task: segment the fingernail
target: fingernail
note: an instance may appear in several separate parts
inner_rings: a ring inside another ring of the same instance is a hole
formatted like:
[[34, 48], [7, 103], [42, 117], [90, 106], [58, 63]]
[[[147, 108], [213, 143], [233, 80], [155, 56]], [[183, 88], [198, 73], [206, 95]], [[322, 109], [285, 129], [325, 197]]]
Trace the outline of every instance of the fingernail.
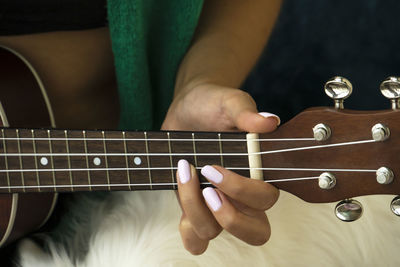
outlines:
[[213, 188], [209, 187], [208, 187], [204, 189], [203, 189], [202, 193], [208, 205], [211, 207], [213, 211], [217, 211], [221, 206], [222, 204], [220, 199], [217, 193]]
[[182, 159], [178, 161], [178, 170], [180, 182], [183, 184], [187, 183], [190, 180], [191, 176], [190, 170], [190, 166], [187, 160]]
[[277, 121], [277, 126], [279, 126], [281, 122], [280, 118], [278, 118], [280, 117], [272, 113], [266, 112], [259, 112], [258, 114], [266, 118], [272, 117], [276, 119]]
[[221, 183], [223, 179], [223, 175], [219, 172], [213, 167], [209, 165], [205, 165], [201, 170], [201, 174], [209, 180], [215, 183]]

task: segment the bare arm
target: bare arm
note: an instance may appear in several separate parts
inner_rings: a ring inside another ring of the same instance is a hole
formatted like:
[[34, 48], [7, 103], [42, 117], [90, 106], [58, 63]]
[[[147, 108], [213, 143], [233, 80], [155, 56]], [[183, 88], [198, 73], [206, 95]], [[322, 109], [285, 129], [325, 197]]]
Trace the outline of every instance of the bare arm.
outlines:
[[263, 49], [272, 30], [280, 8], [281, 0], [252, 0], [248, 1], [238, 0], [205, 0], [205, 4], [193, 42], [180, 67], [177, 75], [175, 93], [179, 93], [183, 89], [190, 90], [195, 84], [207, 82], [229, 87], [237, 88], [243, 81], [255, 63]]
[[[163, 129], [224, 131], [239, 130], [250, 132], [268, 132], [274, 130], [280, 122], [276, 115], [268, 113], [258, 114], [255, 102], [248, 94], [238, 89], [262, 51], [270, 34], [279, 11], [280, 0], [206, 0], [197, 30], [192, 45], [181, 64], [176, 80], [175, 95], [163, 125]], [[183, 212], [180, 224], [180, 231], [185, 248], [193, 254], [200, 254], [205, 251], [210, 240], [214, 238], [224, 229], [240, 239], [252, 245], [263, 245], [270, 237], [270, 229], [265, 210], [272, 206], [278, 198], [279, 192], [276, 188], [261, 181], [252, 180], [242, 177], [219, 166], [209, 166], [202, 169], [202, 173], [217, 189], [208, 188], [201, 192], [199, 188], [199, 182], [196, 170], [187, 161], [181, 160], [178, 165], [178, 185], [179, 199]]]

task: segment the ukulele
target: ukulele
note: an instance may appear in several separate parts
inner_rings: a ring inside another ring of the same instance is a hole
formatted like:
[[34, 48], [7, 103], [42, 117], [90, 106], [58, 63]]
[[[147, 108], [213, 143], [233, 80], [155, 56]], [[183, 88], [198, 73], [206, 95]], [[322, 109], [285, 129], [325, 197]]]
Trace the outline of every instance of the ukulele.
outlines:
[[[59, 192], [93, 191], [177, 189], [176, 168], [178, 160], [185, 158], [198, 169], [207, 164], [221, 165], [244, 176], [263, 180], [306, 201], [316, 203], [340, 201], [334, 211], [342, 221], [353, 221], [362, 215], [362, 205], [350, 197], [375, 194], [400, 194], [400, 181], [397, 177], [400, 172], [399, 155], [400, 115], [398, 109], [398, 96], [400, 92], [400, 80], [390, 77], [381, 84], [381, 92], [392, 101], [392, 109], [381, 111], [356, 111], [343, 109], [343, 100], [351, 94], [352, 86], [345, 78], [335, 77], [326, 83], [325, 91], [335, 102], [335, 108], [320, 107], [308, 109], [281, 126], [274, 132], [266, 134], [160, 131], [156, 132], [100, 130], [76, 130], [56, 129], [51, 107], [42, 82], [31, 64], [18, 53], [5, 47], [0, 48], [0, 246], [3, 246], [36, 229], [45, 223], [54, 209]], [[400, 215], [400, 201], [397, 196], [392, 202], [392, 211]], [[202, 187], [210, 185], [205, 178], [200, 177]]]

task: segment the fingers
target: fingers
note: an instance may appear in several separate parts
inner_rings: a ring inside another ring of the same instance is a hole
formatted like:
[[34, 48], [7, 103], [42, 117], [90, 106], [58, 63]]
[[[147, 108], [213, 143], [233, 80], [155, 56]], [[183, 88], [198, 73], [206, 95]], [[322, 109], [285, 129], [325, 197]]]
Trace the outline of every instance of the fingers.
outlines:
[[201, 193], [199, 182], [195, 168], [185, 160], [180, 160], [178, 163], [178, 170], [177, 174], [178, 180], [178, 189], [181, 206], [187, 219], [190, 223], [193, 232], [202, 240], [210, 240], [216, 237], [222, 230], [221, 226], [218, 224], [213, 215], [205, 204], [204, 199]]
[[216, 219], [221, 226], [233, 235], [247, 243], [253, 245], [261, 245], [268, 241], [270, 234], [270, 226], [267, 218], [264, 212], [260, 211], [254, 216], [248, 216], [237, 210], [223, 193], [210, 187], [203, 189], [203, 194], [208, 206]]
[[208, 240], [200, 239], [196, 233], [194, 232], [193, 227], [184, 212], [182, 216], [180, 221], [179, 230], [181, 235], [182, 241], [186, 250], [195, 255], [199, 255], [201, 254], [207, 249], [209, 241]]
[[245, 92], [240, 90], [236, 90], [235, 92], [224, 98], [222, 106], [224, 112], [234, 124], [236, 128], [242, 131], [259, 133], [270, 132], [276, 129], [276, 128], [280, 123], [279, 117], [274, 114], [265, 112], [257, 113], [257, 109], [256, 104], [251, 96]]
[[280, 192], [273, 186], [263, 181], [246, 178], [219, 166], [213, 166], [207, 165], [201, 169], [201, 174], [220, 190], [233, 199], [250, 207], [259, 210], [264, 211], [270, 208], [277, 200]]
[[204, 252], [208, 245], [208, 241], [215, 237], [224, 229], [245, 242], [252, 245], [262, 245], [270, 238], [270, 226], [264, 211], [275, 203], [280, 192], [272, 186], [261, 181], [248, 179], [225, 169], [219, 166], [205, 166], [202, 170], [202, 174], [214, 184], [218, 187], [218, 189], [208, 188], [204, 189], [201, 194], [199, 187], [199, 181], [194, 167], [189, 164], [186, 160], [180, 160], [178, 164], [178, 189], [181, 205], [183, 212], [179, 228], [185, 248], [193, 254], [200, 254]]

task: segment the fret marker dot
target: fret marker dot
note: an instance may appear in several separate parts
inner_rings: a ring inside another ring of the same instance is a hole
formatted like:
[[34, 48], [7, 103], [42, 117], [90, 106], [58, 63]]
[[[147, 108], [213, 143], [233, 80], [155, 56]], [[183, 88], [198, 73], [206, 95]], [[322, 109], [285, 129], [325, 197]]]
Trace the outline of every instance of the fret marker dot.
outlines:
[[140, 165], [141, 163], [142, 162], [140, 157], [136, 157], [134, 158], [134, 162], [136, 165]]
[[41, 165], [46, 166], [48, 163], [48, 159], [46, 157], [42, 157], [40, 160]]
[[101, 163], [101, 159], [99, 157], [95, 157], [93, 160], [93, 163], [97, 166], [99, 166]]

